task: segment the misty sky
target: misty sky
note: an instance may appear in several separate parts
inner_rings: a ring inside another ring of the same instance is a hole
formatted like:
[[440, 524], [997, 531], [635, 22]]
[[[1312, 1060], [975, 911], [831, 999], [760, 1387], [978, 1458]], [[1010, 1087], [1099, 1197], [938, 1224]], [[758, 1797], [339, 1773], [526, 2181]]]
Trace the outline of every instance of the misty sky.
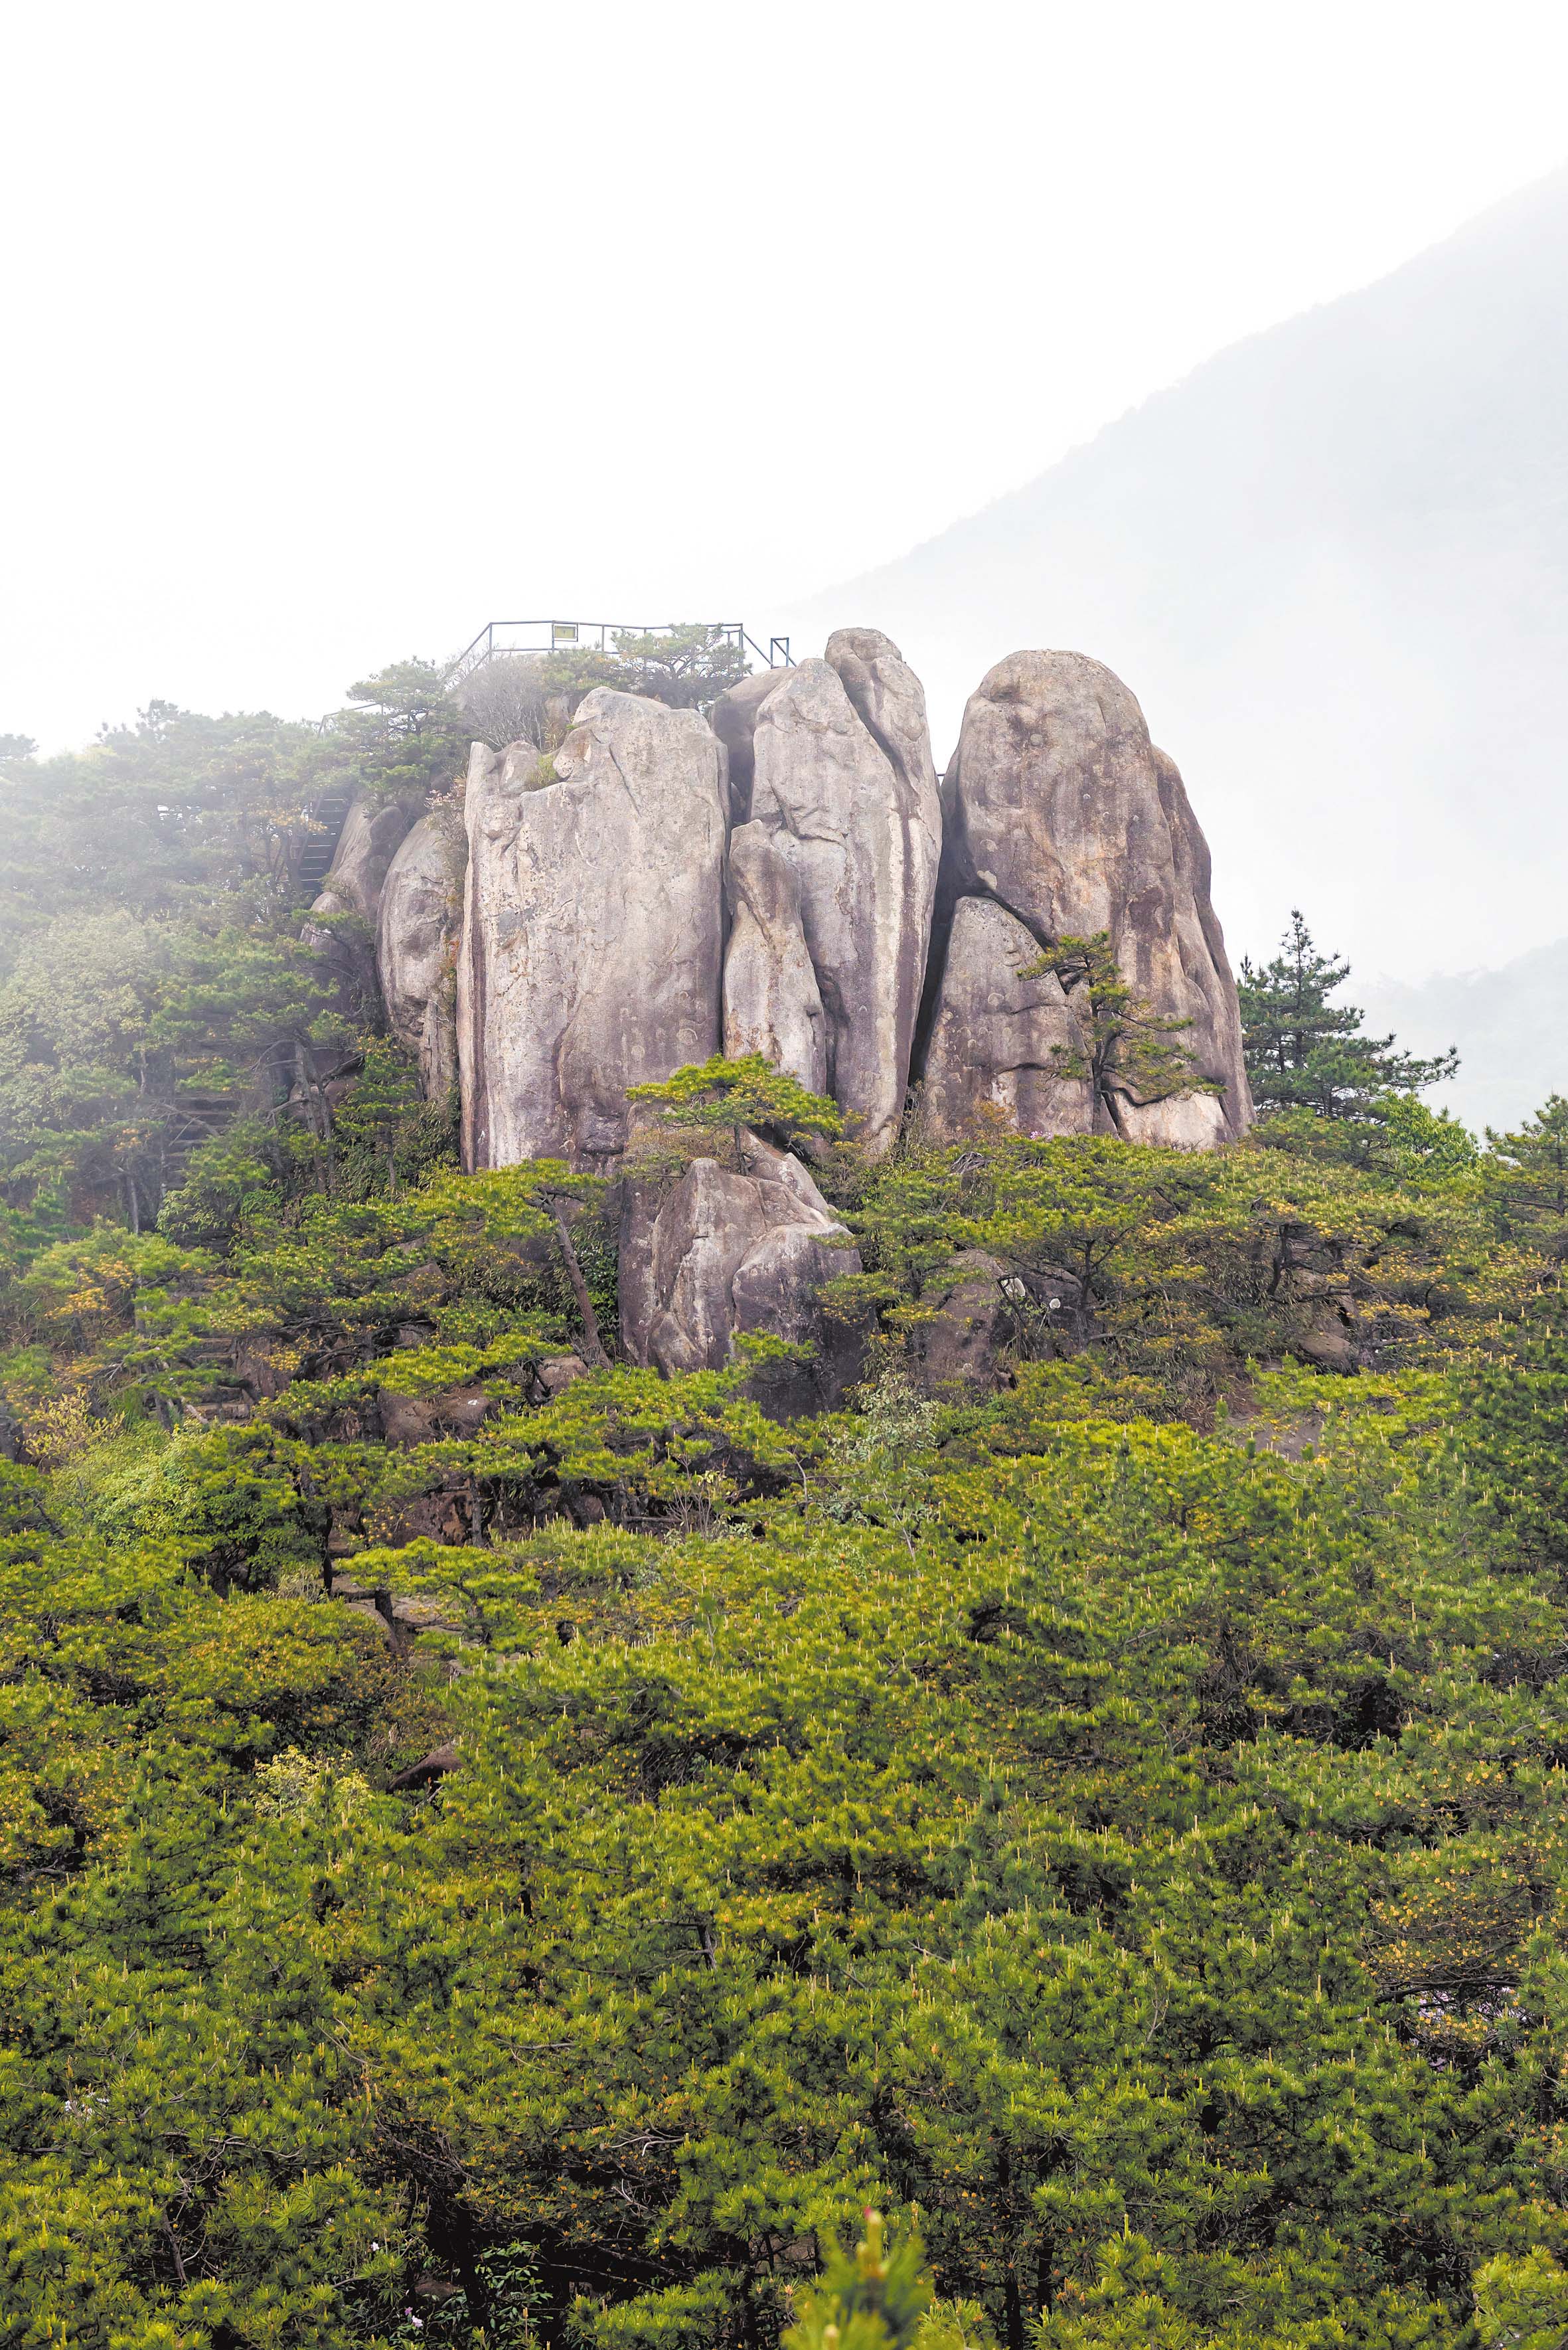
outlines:
[[99, 5], [7, 14], [4, 25], [5, 463], [0, 480], [0, 724], [61, 747], [160, 694], [195, 706], [322, 711], [365, 669], [407, 652], [450, 653], [490, 617], [741, 618], [761, 634], [793, 600], [884, 559], [1028, 477], [1129, 405], [1234, 338], [1376, 276], [1568, 154], [1562, 108], [1568, 11], [1541, 5], [1161, 5], [639, 7]]

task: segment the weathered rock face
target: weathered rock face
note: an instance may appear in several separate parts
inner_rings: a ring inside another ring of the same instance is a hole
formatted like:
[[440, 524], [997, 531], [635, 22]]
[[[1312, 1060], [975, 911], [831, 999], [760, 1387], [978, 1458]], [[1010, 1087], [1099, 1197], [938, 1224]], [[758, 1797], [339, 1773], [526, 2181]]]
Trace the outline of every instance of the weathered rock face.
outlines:
[[738, 827], [749, 820], [754, 776], [754, 732], [761, 705], [791, 672], [782, 668], [754, 672], [726, 691], [714, 706], [710, 717], [713, 731], [727, 751], [732, 820]]
[[353, 916], [356, 924], [335, 928], [319, 920], [306, 922], [301, 937], [330, 963], [339, 978], [373, 1000], [379, 907], [384, 885], [393, 857], [419, 815], [418, 797], [387, 800], [360, 792], [351, 803], [323, 887], [310, 908], [312, 918]]
[[1062, 1075], [1057, 1055], [1081, 1055], [1084, 1041], [1075, 1014], [1054, 973], [1023, 980], [1017, 974], [1040, 955], [1036, 941], [1013, 915], [992, 899], [967, 897], [955, 907], [926, 1055], [920, 1117], [922, 1130], [933, 1139], [950, 1141], [982, 1129], [989, 1116], [1031, 1137], [1092, 1132], [1096, 1122], [1094, 1090], [1088, 1080]]
[[555, 1155], [580, 1168], [601, 1168], [625, 1148], [628, 1087], [662, 1077], [718, 1050], [726, 813], [725, 763], [721, 744], [700, 715], [599, 687], [580, 703], [573, 731], [551, 764], [524, 743], [497, 754], [476, 743], [471, 755], [466, 804], [469, 858], [457, 1002], [465, 1165], [473, 1170]]
[[419, 1397], [402, 1395], [384, 1387], [379, 1397], [383, 1439], [391, 1445], [414, 1445], [434, 1441], [441, 1433], [472, 1436], [492, 1409], [491, 1400], [482, 1387], [472, 1385]]
[[1115, 1092], [1103, 1104], [1118, 1131], [1130, 1139], [1206, 1149], [1241, 1133], [1251, 1119], [1234, 986], [1209, 894], [1207, 852], [1173, 764], [1153, 749], [1137, 701], [1108, 669], [1075, 652], [1023, 651], [995, 665], [967, 705], [959, 749], [943, 784], [947, 838], [943, 900], [988, 895], [1012, 914], [1037, 941], [1109, 931], [1123, 971], [1159, 1014], [1193, 1023], [1181, 1040], [1193, 1051], [1199, 1073], [1223, 1082], [1223, 1096], [1192, 1095], [1143, 1105]]
[[455, 965], [467, 856], [467, 840], [462, 816], [445, 806], [422, 817], [407, 835], [391, 860], [380, 895], [378, 960], [384, 1004], [394, 1036], [417, 1058], [426, 1098], [444, 1101], [457, 1084]]
[[764, 825], [748, 822], [732, 833], [726, 872], [726, 888], [732, 924], [723, 981], [723, 1050], [730, 1059], [758, 1053], [819, 1095], [826, 1093], [828, 1077], [827, 1037], [824, 1006], [804, 934], [798, 879]]
[[815, 1347], [813, 1362], [765, 1367], [755, 1381], [760, 1401], [781, 1416], [833, 1409], [859, 1369], [860, 1335], [822, 1311], [816, 1294], [825, 1283], [861, 1269], [857, 1252], [830, 1244], [844, 1232], [799, 1160], [748, 1134], [748, 1171], [736, 1173], [710, 1159], [696, 1159], [655, 1212], [637, 1185], [631, 1185], [622, 1224], [620, 1290], [622, 1348], [630, 1360], [670, 1373], [720, 1368], [730, 1360], [737, 1335], [761, 1333]]
[[[905, 808], [920, 818], [935, 844], [936, 857], [940, 858], [941, 823], [939, 785], [930, 748], [923, 687], [891, 640], [879, 631], [862, 628], [836, 630], [827, 640], [824, 656], [837, 673], [856, 710], [888, 756], [898, 778]], [[933, 861], [929, 881], [934, 889], [937, 864]]]
[[[830, 639], [827, 660], [808, 660], [788, 672], [757, 707], [753, 735], [752, 820], [794, 878], [800, 909], [800, 933], [822, 1008], [826, 1091], [860, 1119], [860, 1139], [874, 1155], [890, 1149], [901, 1114], [924, 970], [940, 846], [940, 812], [919, 684], [888, 639], [857, 629]], [[726, 1034], [757, 1034], [763, 1002], [774, 1031], [802, 1045], [815, 1024], [785, 896], [774, 884], [767, 893], [778, 919], [741, 928], [734, 983], [726, 986]], [[763, 863], [760, 843], [748, 842], [742, 852], [754, 871]]]
[[418, 799], [381, 799], [361, 792], [351, 804], [322, 890], [311, 908], [313, 912], [355, 913], [374, 931], [377, 923], [381, 890], [393, 857], [418, 816]]

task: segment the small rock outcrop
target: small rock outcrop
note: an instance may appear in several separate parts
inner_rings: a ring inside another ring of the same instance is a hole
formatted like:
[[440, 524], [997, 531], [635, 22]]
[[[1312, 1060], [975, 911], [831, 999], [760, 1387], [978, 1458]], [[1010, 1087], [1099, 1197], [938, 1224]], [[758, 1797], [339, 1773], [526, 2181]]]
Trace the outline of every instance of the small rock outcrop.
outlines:
[[384, 1385], [379, 1398], [383, 1440], [391, 1445], [418, 1445], [432, 1442], [444, 1434], [472, 1436], [493, 1407], [484, 1388], [475, 1384], [421, 1396], [403, 1395]]
[[[411, 796], [389, 799], [360, 791], [351, 802], [323, 887], [314, 901], [301, 935], [346, 979], [370, 993], [376, 978], [376, 950], [381, 895], [395, 854], [419, 815], [419, 800]], [[323, 918], [351, 916], [362, 929], [334, 925]]]
[[1053, 973], [1026, 978], [1019, 974], [1040, 957], [1038, 942], [1015, 917], [993, 899], [966, 897], [954, 910], [926, 1057], [920, 1114], [921, 1130], [934, 1139], [955, 1140], [983, 1128], [989, 1118], [1033, 1138], [1090, 1132], [1096, 1123], [1094, 1090], [1087, 1078], [1063, 1073], [1085, 1049], [1080, 1024], [1059, 979]]
[[453, 807], [443, 806], [421, 818], [405, 837], [391, 860], [380, 894], [378, 958], [383, 1001], [392, 1035], [417, 1058], [424, 1094], [431, 1101], [447, 1099], [457, 1084], [455, 966], [468, 846], [462, 817]]
[[[874, 1156], [891, 1148], [901, 1115], [924, 971], [940, 847], [941, 816], [920, 688], [891, 641], [871, 630], [846, 630], [829, 639], [827, 659], [800, 663], [757, 702], [751, 734], [750, 820], [741, 855], [747, 872], [764, 876], [768, 919], [739, 923], [724, 993], [726, 1051], [765, 1026], [791, 1043], [796, 1056], [783, 1064], [805, 1084], [819, 1067], [828, 1093], [859, 1121], [859, 1139]], [[798, 934], [788, 891], [770, 872], [763, 842], [793, 879], [799, 912]], [[736, 701], [723, 722], [740, 737], [752, 707]], [[814, 1011], [807, 966], [821, 1009], [820, 1024]], [[824, 1049], [819, 1062], [815, 1041], [819, 1024]]]
[[1223, 1094], [1192, 1094], [1144, 1103], [1113, 1087], [1096, 1107], [1122, 1136], [1137, 1141], [1208, 1149], [1241, 1133], [1251, 1119], [1235, 989], [1210, 898], [1208, 854], [1174, 764], [1153, 747], [1137, 699], [1108, 669], [1075, 652], [1021, 651], [995, 665], [967, 704], [959, 748], [944, 780], [944, 908], [974, 895], [995, 899], [1039, 942], [1108, 931], [1123, 972], [1160, 1015], [1191, 1022], [1183, 1037], [1201, 1076], [1220, 1081]]
[[858, 1254], [842, 1243], [846, 1233], [798, 1159], [748, 1134], [746, 1171], [733, 1171], [707, 1158], [695, 1160], [659, 1204], [633, 1181], [623, 1218], [620, 1264], [621, 1339], [628, 1358], [666, 1373], [721, 1368], [731, 1360], [737, 1336], [767, 1335], [814, 1348], [813, 1360], [763, 1366], [753, 1382], [760, 1401], [781, 1417], [833, 1409], [859, 1371], [860, 1333], [824, 1312], [817, 1295], [826, 1282], [860, 1270]]
[[604, 1169], [626, 1146], [628, 1087], [710, 1057], [719, 1047], [726, 800], [725, 760], [719, 742], [701, 715], [600, 687], [580, 703], [573, 730], [552, 762], [524, 743], [497, 754], [476, 743], [471, 755], [465, 808], [469, 849], [462, 943], [458, 963], [457, 1020], [465, 1164], [471, 1170], [556, 1156], [580, 1169]]

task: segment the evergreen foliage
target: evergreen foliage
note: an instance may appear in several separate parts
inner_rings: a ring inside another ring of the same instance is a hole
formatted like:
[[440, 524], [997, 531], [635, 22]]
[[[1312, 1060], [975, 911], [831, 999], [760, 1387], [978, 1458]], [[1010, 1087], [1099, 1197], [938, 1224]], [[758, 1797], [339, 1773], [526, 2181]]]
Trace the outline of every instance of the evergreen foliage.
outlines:
[[784, 1148], [805, 1137], [836, 1139], [845, 1131], [843, 1115], [830, 1099], [814, 1094], [757, 1054], [731, 1059], [718, 1055], [705, 1063], [679, 1070], [670, 1079], [628, 1088], [629, 1102], [667, 1105], [679, 1123], [720, 1128], [739, 1124], [771, 1131]]
[[544, 691], [566, 695], [572, 705], [593, 686], [603, 685], [652, 698], [672, 707], [707, 711], [726, 689], [749, 674], [750, 661], [745, 650], [714, 625], [678, 624], [662, 633], [623, 630], [613, 635], [613, 651], [601, 652], [582, 649], [561, 649], [544, 658], [539, 666]]
[[1021, 979], [1052, 973], [1059, 980], [1077, 1016], [1084, 1043], [1080, 1048], [1053, 1047], [1053, 1066], [1060, 1077], [1090, 1083], [1096, 1105], [1104, 1104], [1114, 1120], [1118, 1099], [1142, 1104], [1195, 1093], [1220, 1094], [1224, 1087], [1199, 1073], [1191, 1049], [1179, 1040], [1193, 1023], [1158, 1014], [1123, 972], [1107, 931], [1084, 937], [1064, 935], [1019, 972]]
[[1238, 980], [1245, 1038], [1248, 1074], [1256, 1107], [1262, 1115], [1297, 1110], [1327, 1119], [1361, 1119], [1376, 1113], [1391, 1097], [1415, 1094], [1454, 1075], [1459, 1064], [1456, 1051], [1425, 1059], [1398, 1051], [1393, 1037], [1369, 1038], [1362, 1033], [1363, 1014], [1355, 1007], [1328, 1002], [1350, 974], [1348, 962], [1318, 951], [1301, 911], [1294, 909], [1276, 958], [1259, 967], [1243, 958]]
[[1536, 1116], [1525, 1121], [1517, 1132], [1499, 1134], [1488, 1128], [1487, 1138], [1490, 1157], [1489, 1170], [1501, 1218], [1507, 1229], [1533, 1233], [1558, 1257], [1568, 1256], [1568, 1100], [1553, 1092]]

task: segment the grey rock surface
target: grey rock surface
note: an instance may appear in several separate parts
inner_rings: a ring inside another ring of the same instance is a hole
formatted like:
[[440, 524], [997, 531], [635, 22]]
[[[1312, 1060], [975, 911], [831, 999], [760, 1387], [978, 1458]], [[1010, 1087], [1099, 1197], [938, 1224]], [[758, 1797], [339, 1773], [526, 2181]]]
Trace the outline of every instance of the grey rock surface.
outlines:
[[441, 807], [419, 819], [393, 855], [380, 894], [378, 959], [383, 1002], [393, 1035], [417, 1058], [426, 1098], [443, 1101], [457, 1084], [455, 962], [462, 905], [468, 844], [462, 816], [454, 807]]
[[[924, 716], [918, 685], [892, 647], [870, 631], [844, 631], [832, 641], [867, 706], [887, 721], [891, 754], [864, 719], [833, 661], [808, 660], [791, 671], [761, 703], [754, 728], [752, 813], [794, 875], [798, 889], [803, 933], [825, 1014], [826, 1087], [838, 1103], [859, 1118], [859, 1139], [874, 1156], [891, 1148], [901, 1115], [925, 964], [940, 845], [940, 815], [928, 747], [922, 759], [917, 736]], [[791, 1018], [808, 1016], [798, 1004]]]
[[372, 1001], [376, 978], [376, 947], [382, 888], [397, 849], [417, 819], [423, 794], [389, 800], [360, 791], [351, 802], [326, 878], [300, 935], [323, 957], [340, 981]]
[[791, 675], [787, 667], [756, 671], [725, 691], [715, 704], [709, 718], [713, 731], [726, 750], [732, 822], [738, 827], [747, 822], [750, 816], [754, 775], [754, 732], [761, 707], [771, 693]]
[[400, 1394], [386, 1386], [380, 1390], [379, 1404], [383, 1438], [389, 1444], [410, 1445], [434, 1441], [443, 1431], [471, 1436], [493, 1409], [491, 1399], [481, 1386], [470, 1385], [415, 1397]]
[[754, 1382], [760, 1401], [780, 1416], [833, 1409], [858, 1371], [860, 1334], [824, 1312], [816, 1295], [825, 1283], [861, 1269], [857, 1251], [832, 1244], [845, 1232], [799, 1160], [748, 1134], [746, 1171], [730, 1170], [711, 1159], [697, 1159], [658, 1205], [639, 1184], [628, 1183], [621, 1247], [621, 1337], [627, 1357], [665, 1373], [722, 1368], [731, 1358], [736, 1336], [763, 1333], [814, 1348], [813, 1361], [764, 1367]]
[[1015, 652], [992, 669], [967, 704], [959, 748], [943, 783], [946, 830], [943, 902], [975, 894], [994, 898], [1039, 941], [1109, 931], [1124, 973], [1161, 1014], [1192, 1022], [1185, 1035], [1201, 1074], [1224, 1083], [1222, 1097], [1193, 1095], [1140, 1105], [1121, 1092], [1103, 1103], [1117, 1130], [1129, 1139], [1207, 1149], [1241, 1133], [1251, 1120], [1234, 986], [1210, 897], [1207, 851], [1174, 764], [1152, 747], [1141, 710], [1129, 690], [1105, 666], [1075, 652]]
[[823, 1003], [804, 932], [798, 879], [764, 824], [748, 822], [732, 834], [725, 875], [731, 929], [723, 972], [723, 1051], [730, 1059], [757, 1053], [819, 1095], [827, 1092], [827, 1036]]
[[385, 799], [361, 791], [351, 803], [322, 889], [312, 907], [312, 912], [352, 912], [375, 931], [383, 884], [397, 849], [416, 820], [421, 796]]
[[578, 1168], [603, 1170], [625, 1149], [628, 1087], [710, 1057], [719, 1047], [726, 806], [723, 750], [701, 716], [600, 687], [580, 703], [575, 726], [552, 763], [524, 743], [497, 754], [476, 743], [471, 755], [465, 809], [470, 852], [457, 986], [458, 1052], [462, 1092], [464, 1163], [471, 1170], [554, 1155]]
[[1085, 1042], [1075, 1014], [1054, 973], [1025, 979], [1017, 975], [1040, 955], [1036, 941], [1013, 915], [992, 899], [966, 898], [954, 909], [926, 1055], [919, 1118], [923, 1135], [948, 1143], [983, 1130], [988, 1118], [1002, 1120], [1025, 1136], [1046, 1137], [1093, 1131], [1096, 1121], [1094, 1090], [1087, 1079], [1062, 1075], [1056, 1054], [1081, 1055]]
[[[905, 806], [919, 816], [934, 839], [939, 858], [941, 827], [940, 787], [932, 756], [923, 687], [891, 639], [878, 630], [851, 627], [834, 631], [826, 643], [825, 658], [837, 673], [855, 709], [888, 756], [899, 781]], [[934, 889], [937, 872], [934, 862], [929, 879]]]

